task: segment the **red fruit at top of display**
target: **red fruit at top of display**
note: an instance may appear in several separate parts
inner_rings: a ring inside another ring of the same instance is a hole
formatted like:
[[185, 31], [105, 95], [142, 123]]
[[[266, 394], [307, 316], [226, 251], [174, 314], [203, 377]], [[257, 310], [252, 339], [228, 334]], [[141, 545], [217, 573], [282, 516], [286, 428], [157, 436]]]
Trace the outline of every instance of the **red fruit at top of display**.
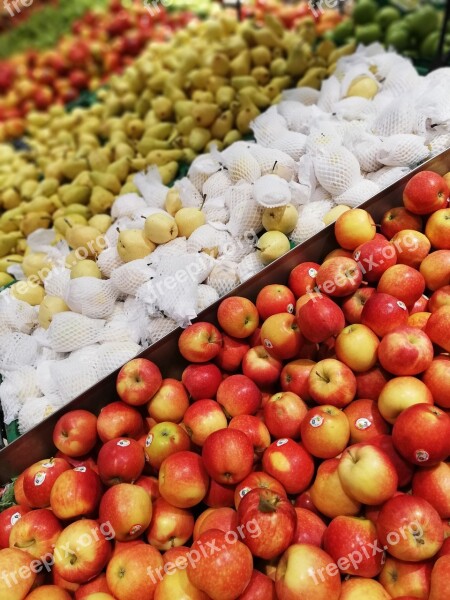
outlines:
[[289, 287], [277, 284], [271, 284], [262, 288], [258, 294], [255, 303], [261, 319], [264, 320], [273, 315], [279, 313], [293, 313], [295, 309], [295, 296]]
[[395, 247], [387, 240], [383, 237], [378, 235], [373, 239], [357, 247], [353, 253], [353, 257], [361, 270], [364, 281], [371, 283], [378, 281], [383, 273], [390, 267], [397, 263], [397, 253]]
[[438, 407], [423, 403], [411, 406], [403, 411], [398, 417], [393, 428], [392, 437], [395, 448], [406, 459], [413, 464], [427, 466], [446, 460], [450, 454], [450, 416]]
[[88, 74], [80, 69], [72, 71], [69, 76], [69, 80], [72, 87], [78, 90], [86, 90], [89, 86], [89, 78]]
[[238, 429], [232, 429], [228, 428], [219, 430], [211, 434], [206, 440], [202, 449], [202, 456], [204, 465], [209, 475], [218, 482], [227, 485], [239, 483], [250, 473], [253, 467], [253, 446], [251, 441], [247, 435]]
[[450, 305], [444, 305], [435, 312], [431, 314], [430, 318], [429, 318], [425, 327], [425, 332], [434, 344], [436, 344], [448, 352], [450, 352]]
[[297, 298], [311, 291], [315, 288], [316, 282], [315, 278], [320, 267], [319, 263], [309, 262], [305, 262], [296, 266], [291, 272], [289, 276], [288, 285], [289, 287]]
[[144, 424], [142, 416], [136, 409], [121, 401], [117, 401], [107, 405], [101, 409], [97, 421], [97, 431], [101, 441], [104, 442], [119, 437], [129, 437], [137, 440], [144, 432]]
[[205, 364], [191, 365], [185, 368], [182, 374], [182, 382], [186, 388], [192, 400], [198, 400], [204, 398], [215, 398], [218, 389], [222, 381], [222, 374], [220, 370], [216, 365], [209, 363]]
[[393, 296], [404, 303], [408, 308], [413, 306], [416, 301], [420, 298], [425, 290], [425, 279], [421, 273], [408, 265], [399, 264], [391, 267], [383, 273], [378, 283], [377, 292], [389, 294]]
[[279, 481], [284, 487], [288, 494], [299, 494], [305, 490], [310, 484], [313, 478], [314, 472], [314, 462], [312, 457], [301, 444], [297, 443], [293, 439], [283, 438], [272, 443], [266, 450], [263, 456], [262, 463], [264, 471]]
[[310, 298], [306, 303], [301, 306], [296, 315], [301, 334], [310, 341], [316, 343], [320, 343], [331, 337], [336, 336], [340, 333], [345, 326], [345, 317], [340, 307], [329, 298], [325, 296]]
[[396, 451], [392, 440], [392, 436], [387, 434], [381, 434], [370, 440], [370, 444], [377, 446], [386, 453], [389, 457], [396, 470], [398, 478], [398, 485], [400, 489], [410, 483], [414, 472], [414, 467]]
[[405, 304], [393, 296], [389, 294], [377, 292], [368, 299], [363, 309], [361, 316], [361, 323], [369, 327], [380, 337], [382, 337], [391, 331], [407, 323], [408, 317], [408, 312]]
[[335, 297], [342, 297], [347, 296], [355, 292], [359, 287], [362, 281], [362, 273], [356, 261], [351, 258], [341, 257], [334, 257], [325, 261], [319, 269], [316, 276], [316, 289], [328, 295]]
[[[246, 342], [224, 334], [223, 337], [223, 344], [219, 351], [219, 352], [215, 359], [215, 363], [223, 370], [229, 372], [234, 372], [238, 370], [241, 365], [244, 356], [251, 346]], [[257, 345], [261, 345], [259, 341]]]
[[398, 232], [405, 229], [421, 231], [423, 226], [421, 217], [409, 211], [402, 206], [395, 207], [386, 211], [382, 218], [380, 223], [381, 229], [381, 233], [386, 236], [386, 238], [390, 239]]
[[247, 414], [249, 415], [253, 414], [260, 408], [262, 398], [260, 390], [257, 386], [250, 378], [245, 375], [239, 374], [235, 374], [228, 377], [222, 381], [217, 390], [217, 401], [223, 408], [230, 417]]
[[422, 381], [429, 389], [433, 397], [435, 404], [444, 409], [450, 409], [450, 356], [442, 354], [436, 357], [422, 376]]
[[162, 376], [159, 367], [152, 361], [142, 358], [138, 358], [130, 361], [123, 366], [118, 373], [116, 387], [119, 397], [126, 403], [133, 406], [139, 406], [147, 403], [157, 392], [161, 386], [162, 382]]
[[71, 64], [71, 67], [76, 66], [83, 67], [88, 61], [90, 57], [90, 52], [89, 45], [85, 42], [79, 40], [71, 46], [68, 51], [67, 56]]
[[53, 443], [60, 451], [69, 456], [74, 457], [79, 457], [89, 453], [93, 448], [97, 440], [97, 417], [89, 411], [83, 410], [74, 410], [67, 413], [58, 419], [53, 431]]
[[117, 438], [108, 441], [103, 445], [99, 452], [97, 462], [99, 474], [103, 483], [109, 486], [121, 483], [133, 483], [141, 474], [145, 465], [145, 456], [143, 447], [135, 440], [123, 438]]
[[403, 194], [403, 202], [406, 209], [415, 214], [422, 215], [426, 215], [443, 208], [447, 208], [450, 191], [447, 184], [443, 177], [436, 173], [431, 171], [422, 171], [411, 178], [406, 185]]
[[248, 337], [254, 333], [259, 323], [259, 314], [256, 305], [245, 297], [233, 296], [222, 300], [217, 310], [217, 319], [222, 329], [229, 335], [239, 339]]
[[275, 314], [267, 318], [264, 322], [261, 328], [261, 340], [268, 353], [275, 358], [281, 360], [291, 359], [298, 356], [303, 343], [303, 339], [297, 323], [295, 315], [286, 312]]
[[442, 519], [450, 519], [450, 462], [441, 462], [434, 466], [418, 470], [414, 475], [412, 482], [412, 489], [413, 495], [421, 497], [428, 501], [437, 511]]
[[387, 371], [398, 376], [404, 376], [417, 375], [423, 372], [430, 366], [433, 359], [433, 346], [429, 338], [420, 328], [405, 326], [396, 329], [386, 334], [383, 338], [378, 348], [378, 358], [383, 368]]
[[215, 326], [210, 323], [204, 322], [197, 322], [187, 327], [181, 334], [178, 341], [178, 345], [180, 352], [184, 358], [190, 362], [201, 363], [210, 361], [216, 357], [219, 352], [222, 345], [222, 337], [220, 332]]

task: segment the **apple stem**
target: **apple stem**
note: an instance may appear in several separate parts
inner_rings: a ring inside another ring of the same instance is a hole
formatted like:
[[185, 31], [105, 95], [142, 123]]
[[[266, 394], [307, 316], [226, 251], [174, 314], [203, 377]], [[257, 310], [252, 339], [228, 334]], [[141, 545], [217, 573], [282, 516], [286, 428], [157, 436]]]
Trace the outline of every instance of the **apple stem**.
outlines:
[[346, 451], [348, 452], [348, 454], [354, 463], [358, 462], [357, 461], [353, 455], [352, 454], [350, 450]]
[[13, 545], [17, 548], [22, 549], [31, 547], [35, 542], [36, 541], [34, 537], [30, 540], [22, 543], [16, 543]]
[[267, 514], [272, 513], [276, 511], [276, 506], [278, 503], [278, 497], [276, 497], [272, 500], [269, 500], [264, 498], [260, 498], [258, 508], [260, 512]]

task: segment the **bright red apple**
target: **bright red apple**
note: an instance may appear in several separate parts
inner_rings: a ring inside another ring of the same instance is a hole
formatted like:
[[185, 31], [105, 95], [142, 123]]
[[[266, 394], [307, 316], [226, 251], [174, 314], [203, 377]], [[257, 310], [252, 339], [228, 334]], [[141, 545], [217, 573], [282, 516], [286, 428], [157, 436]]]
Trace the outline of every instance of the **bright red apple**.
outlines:
[[95, 446], [97, 439], [97, 419], [95, 415], [88, 411], [82, 410], [74, 410], [67, 413], [58, 419], [53, 432], [53, 443], [60, 451], [69, 456], [76, 457], [82, 456], [89, 453]]
[[261, 393], [257, 386], [252, 379], [245, 375], [239, 374], [235, 374], [229, 376], [220, 383], [217, 392], [217, 401], [222, 407], [227, 416], [232, 417], [245, 414], [250, 415], [254, 414], [261, 407]]
[[396, 329], [386, 334], [383, 338], [378, 349], [378, 356], [381, 366], [387, 371], [398, 376], [404, 376], [417, 375], [423, 372], [431, 365], [434, 353], [432, 344], [428, 336], [420, 329], [414, 327], [404, 326]]
[[205, 468], [209, 475], [219, 483], [228, 485], [238, 483], [244, 479], [251, 471], [253, 466], [253, 446], [249, 437], [240, 430], [227, 428], [219, 430], [211, 434], [206, 440], [202, 449], [202, 456]]
[[356, 380], [354, 375], [350, 368], [342, 362], [338, 360], [329, 358], [318, 362], [311, 371], [309, 377], [309, 392], [314, 401], [319, 404], [323, 404], [332, 405], [338, 408], [342, 408], [346, 406], [354, 399], [356, 392]]
[[447, 184], [443, 177], [432, 171], [422, 171], [413, 176], [406, 185], [403, 194], [403, 201], [405, 208], [414, 214], [426, 215], [448, 206], [449, 189]]
[[274, 442], [268, 447], [263, 456], [262, 463], [264, 471], [279, 481], [284, 487], [288, 494], [298, 494], [305, 490], [310, 484], [312, 480], [314, 472], [314, 463], [310, 454], [305, 450], [303, 446], [288, 438], [283, 438]]
[[378, 337], [382, 337], [391, 331], [407, 323], [408, 316], [408, 312], [405, 304], [390, 294], [375, 292], [367, 301], [361, 313], [361, 323], [370, 328]]
[[239, 339], [246, 338], [250, 336], [257, 329], [259, 322], [259, 316], [257, 308], [254, 303], [246, 298], [237, 296], [232, 296], [223, 300], [220, 304], [217, 311], [217, 318], [220, 325], [226, 334]]
[[185, 359], [193, 363], [201, 363], [210, 361], [215, 358], [218, 354], [222, 345], [222, 336], [218, 329], [210, 323], [206, 322], [196, 322], [185, 329], [179, 337], [178, 344], [180, 352]]
[[378, 409], [376, 401], [371, 399], [358, 399], [349, 404], [344, 410], [344, 412], [348, 419], [350, 432], [350, 442], [354, 444], [362, 442], [368, 442], [375, 438], [381, 434], [387, 434], [389, 431], [389, 426], [382, 416]]
[[386, 211], [382, 218], [380, 223], [381, 229], [381, 233], [390, 239], [399, 231], [407, 229], [421, 231], [422, 229], [422, 221], [421, 217], [409, 211], [402, 206], [395, 207]]
[[101, 410], [97, 420], [97, 428], [98, 434], [102, 442], [104, 442], [119, 437], [129, 437], [137, 440], [144, 432], [144, 424], [141, 414], [134, 408], [120, 401], [114, 402], [107, 405]]
[[264, 407], [264, 421], [271, 435], [275, 438], [282, 438], [286, 437], [296, 439], [300, 437], [300, 427], [308, 409], [303, 400], [297, 395], [292, 392], [281, 392], [272, 395]]
[[271, 284], [262, 288], [258, 294], [255, 303], [259, 313], [260, 317], [263, 321], [275, 314], [287, 312], [288, 313], [293, 313], [295, 308], [295, 297], [293, 291], [286, 286], [277, 284]]
[[145, 463], [145, 456], [143, 447], [135, 440], [124, 438], [116, 438], [105, 443], [99, 451], [97, 463], [100, 477], [102, 481], [105, 485], [112, 486], [121, 483], [133, 483], [142, 473]]
[[134, 406], [139, 406], [145, 404], [156, 394], [162, 383], [162, 376], [159, 367], [151, 361], [143, 358], [138, 358], [130, 361], [123, 366], [119, 372], [116, 386], [119, 397], [127, 404]]

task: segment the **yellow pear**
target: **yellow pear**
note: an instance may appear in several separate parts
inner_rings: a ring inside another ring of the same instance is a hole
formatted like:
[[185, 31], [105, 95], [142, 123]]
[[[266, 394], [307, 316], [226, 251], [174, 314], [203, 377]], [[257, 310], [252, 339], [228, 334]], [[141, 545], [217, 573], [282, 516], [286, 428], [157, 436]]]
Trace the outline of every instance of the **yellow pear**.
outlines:
[[94, 277], [100, 279], [102, 278], [102, 274], [100, 270], [95, 261], [89, 259], [85, 259], [78, 262], [72, 266], [71, 273], [71, 279], [82, 277]]
[[59, 217], [54, 220], [54, 227], [58, 233], [65, 235], [69, 227], [73, 227], [77, 225], [87, 225], [87, 219], [81, 215], [74, 213], [76, 214], [69, 214], [71, 215]]
[[206, 223], [206, 218], [204, 213], [200, 209], [192, 207], [185, 207], [187, 208], [182, 208], [175, 214], [175, 219], [178, 229], [179, 236], [188, 238], [195, 230]]
[[4, 272], [0, 272], [0, 288], [4, 287], [4, 286], [8, 285], [14, 281], [14, 278], [10, 275], [9, 274]]
[[104, 238], [100, 231], [94, 227], [87, 225], [76, 225], [67, 229], [66, 234], [66, 239], [70, 247], [75, 250], [78, 250], [80, 254], [86, 254], [85, 259], [88, 256], [95, 256], [101, 252], [104, 247]]
[[124, 230], [120, 232], [117, 244], [117, 248], [119, 256], [124, 262], [128, 262], [146, 257], [155, 249], [156, 245], [145, 237], [142, 230], [136, 229], [132, 229], [128, 230]]
[[339, 216], [345, 212], [352, 209], [345, 205], [339, 205], [334, 207], [333, 207], [322, 219], [326, 226], [336, 221]]
[[52, 218], [50, 214], [45, 212], [31, 212], [26, 214], [23, 219], [20, 223], [20, 230], [25, 237], [27, 237], [37, 229], [47, 229], [51, 226], [52, 222]]
[[108, 212], [112, 206], [114, 202], [115, 198], [114, 194], [108, 190], [99, 186], [94, 186], [89, 204], [88, 206], [91, 212], [96, 215]]
[[260, 257], [263, 263], [267, 265], [283, 255], [290, 250], [290, 242], [286, 235], [279, 231], [269, 231], [262, 235], [258, 242], [258, 248]]
[[165, 209], [170, 215], [175, 216], [176, 212], [182, 208], [182, 204], [179, 191], [175, 188], [171, 188], [168, 192], [165, 200], [164, 207]]
[[45, 292], [43, 287], [37, 283], [29, 279], [25, 281], [20, 281], [14, 284], [10, 287], [11, 295], [18, 300], [20, 300], [34, 306], [40, 305], [45, 295]]
[[285, 206], [274, 208], [267, 208], [263, 211], [262, 222], [264, 228], [268, 231], [279, 231], [285, 234], [289, 233], [294, 229], [297, 224], [298, 218], [298, 210], [291, 203]]
[[54, 296], [45, 296], [40, 304], [38, 318], [39, 323], [42, 328], [47, 329], [50, 325], [54, 315], [58, 313], [69, 311], [70, 309], [62, 298]]
[[79, 253], [78, 252], [73, 250], [65, 257], [65, 266], [70, 269], [74, 266], [79, 262], [86, 259], [81, 257]]
[[360, 97], [367, 99], [373, 99], [378, 92], [379, 88], [378, 84], [373, 78], [366, 76], [361, 76], [354, 79], [351, 83], [346, 95], [346, 97], [351, 97], [355, 96]]
[[0, 257], [4, 257], [11, 253], [12, 250], [17, 247], [18, 242], [22, 238], [22, 234], [16, 231], [8, 233], [0, 233]]
[[46, 254], [42, 252], [33, 252], [26, 255], [22, 263], [22, 268], [24, 273], [27, 278], [33, 275], [37, 275], [42, 282], [49, 273], [52, 268], [52, 263], [48, 259]]
[[17, 254], [10, 254], [1, 258], [0, 259], [0, 272], [4, 272], [6, 273], [8, 268], [13, 265], [16, 264], [21, 264], [25, 258], [21, 255]]
[[111, 217], [106, 214], [97, 214], [89, 219], [88, 224], [93, 227], [97, 228], [101, 233], [105, 233], [111, 225], [112, 221]]
[[178, 228], [174, 218], [171, 215], [163, 213], [156, 213], [147, 217], [144, 228], [145, 235], [149, 240], [155, 244], [164, 244], [176, 238], [178, 234]]

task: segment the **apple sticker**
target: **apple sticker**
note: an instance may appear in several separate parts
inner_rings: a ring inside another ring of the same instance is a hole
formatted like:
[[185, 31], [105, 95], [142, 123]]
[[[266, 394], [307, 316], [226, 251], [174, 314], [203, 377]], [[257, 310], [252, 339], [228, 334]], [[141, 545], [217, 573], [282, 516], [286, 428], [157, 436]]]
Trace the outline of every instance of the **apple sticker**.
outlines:
[[319, 427], [323, 424], [324, 420], [320, 415], [316, 415], [310, 419], [310, 425], [315, 428]]
[[37, 472], [34, 478], [34, 484], [35, 486], [39, 486], [42, 485], [45, 480], [46, 476], [47, 475], [43, 472]]
[[124, 440], [122, 439], [117, 442], [117, 446], [124, 447], [126, 447], [130, 445], [130, 441], [128, 440]]

